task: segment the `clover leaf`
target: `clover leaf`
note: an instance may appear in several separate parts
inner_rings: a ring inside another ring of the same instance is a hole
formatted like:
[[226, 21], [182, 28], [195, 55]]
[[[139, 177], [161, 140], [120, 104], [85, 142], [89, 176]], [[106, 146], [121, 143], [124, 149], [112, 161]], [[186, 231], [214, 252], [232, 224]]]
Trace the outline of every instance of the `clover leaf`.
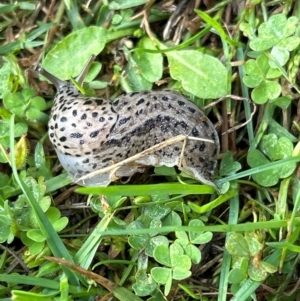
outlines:
[[292, 36], [295, 32], [298, 21], [298, 17], [291, 17], [287, 19], [284, 14], [278, 14], [270, 17], [268, 21], [261, 24], [258, 29], [258, 37], [254, 38], [250, 43], [251, 48], [256, 51], [263, 51], [271, 48], [276, 45], [286, 48], [290, 51], [294, 50], [298, 46], [300, 42], [300, 38], [296, 36]]
[[[275, 134], [270, 134], [263, 137], [260, 146], [261, 151], [256, 149], [248, 151], [247, 160], [248, 163], [252, 168], [257, 167], [262, 167], [270, 162], [290, 157], [292, 156], [293, 149], [293, 145], [291, 141], [284, 137], [279, 138], [279, 140]], [[291, 175], [294, 171], [296, 167], [296, 163], [290, 163], [274, 168], [270, 170], [262, 171], [253, 175], [253, 179], [259, 184], [263, 186], [268, 187], [272, 186], [276, 184], [280, 178], [285, 178]]]
[[245, 65], [245, 71], [247, 75], [243, 77], [243, 81], [249, 88], [254, 88], [251, 94], [252, 98], [255, 103], [261, 104], [265, 103], [269, 99], [274, 99], [280, 96], [281, 91], [281, 87], [279, 83], [270, 79], [277, 78], [280, 74], [280, 70], [270, 67], [268, 58], [265, 54], [261, 54], [256, 60], [252, 59], [248, 60]]
[[234, 233], [230, 235], [226, 243], [226, 248], [229, 253], [234, 256], [235, 261], [233, 265], [233, 269], [230, 274], [230, 282], [235, 283], [240, 282], [247, 277], [246, 272], [252, 280], [257, 281], [263, 281], [268, 275], [268, 273], [274, 273], [278, 269], [274, 266], [262, 260], [257, 260], [257, 255], [263, 248], [263, 244], [260, 240], [259, 235], [255, 232], [249, 232], [251, 231], [245, 233], [245, 236], [239, 233]]
[[140, 270], [136, 273], [135, 277], [136, 281], [132, 286], [133, 290], [135, 291], [136, 295], [141, 296], [141, 297], [150, 295], [156, 288], [157, 286], [157, 284], [153, 279], [151, 275], [147, 275], [146, 271], [144, 270]]
[[157, 283], [164, 284], [165, 286], [164, 294], [167, 295], [169, 294], [172, 282], [172, 279], [181, 280], [189, 277], [191, 274], [190, 267], [191, 269], [191, 262], [190, 258], [186, 255], [184, 255], [184, 250], [179, 244], [175, 243], [168, 247], [164, 245], [160, 245], [155, 248], [154, 252], [154, 256], [155, 260], [166, 267], [155, 267], [151, 269], [151, 274], [153, 278]]
[[35, 95], [35, 91], [29, 89], [25, 89], [21, 92], [13, 93], [8, 93], [4, 96], [3, 101], [5, 108], [9, 110], [17, 116], [20, 117], [25, 117], [32, 120], [38, 119], [40, 116], [42, 111], [46, 109], [46, 104], [45, 100], [41, 97]]
[[[200, 262], [201, 258], [201, 253], [198, 247], [195, 246], [195, 244], [204, 244], [208, 242], [212, 239], [212, 233], [210, 232], [198, 231], [188, 231], [188, 233], [187, 233], [183, 231], [176, 231], [175, 234], [177, 238], [174, 243], [177, 243], [183, 248], [186, 255], [190, 258], [193, 263], [193, 264], [197, 264]], [[196, 219], [189, 221], [189, 226], [202, 226], [205, 224], [201, 221], [202, 220]]]
[[241, 169], [241, 164], [238, 162], [233, 160], [233, 156], [231, 152], [229, 151], [227, 151], [221, 161], [219, 172], [220, 176], [230, 175], [235, 173], [239, 170]]

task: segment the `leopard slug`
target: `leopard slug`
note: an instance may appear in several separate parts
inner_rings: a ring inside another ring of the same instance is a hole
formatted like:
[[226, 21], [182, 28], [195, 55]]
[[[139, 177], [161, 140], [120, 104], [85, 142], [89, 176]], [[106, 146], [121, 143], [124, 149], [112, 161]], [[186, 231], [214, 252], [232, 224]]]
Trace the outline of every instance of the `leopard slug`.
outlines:
[[[116, 179], [131, 176], [143, 167], [152, 166], [177, 166], [195, 179], [203, 183], [214, 186], [213, 176], [217, 161], [216, 160], [220, 147], [218, 135], [212, 123], [198, 107], [182, 95], [172, 90], [150, 91], [135, 92], [121, 95], [112, 101], [101, 98], [84, 96], [72, 83], [60, 80], [42, 68], [37, 71], [55, 85], [57, 90], [50, 116], [49, 125], [49, 138], [55, 149], [60, 163], [75, 183], [87, 186], [106, 186]], [[84, 180], [78, 180], [83, 176], [121, 161], [178, 135], [184, 135], [192, 138], [185, 141], [179, 141], [155, 151], [117, 169], [112, 177], [111, 172], [105, 172]], [[81, 83], [91, 64], [92, 57], [77, 79]]]

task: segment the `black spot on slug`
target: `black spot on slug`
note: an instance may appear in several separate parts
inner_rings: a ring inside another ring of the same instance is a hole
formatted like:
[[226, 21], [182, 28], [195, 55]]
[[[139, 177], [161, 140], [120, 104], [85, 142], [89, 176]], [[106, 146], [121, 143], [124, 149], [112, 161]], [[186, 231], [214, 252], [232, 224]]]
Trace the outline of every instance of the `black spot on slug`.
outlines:
[[195, 113], [196, 111], [194, 108], [190, 107], [188, 107], [188, 109], [191, 113]]
[[99, 104], [99, 106], [103, 104], [103, 99], [96, 99], [93, 101], [95, 101], [98, 106]]
[[202, 152], [204, 151], [206, 147], [204, 143], [201, 143], [199, 147], [199, 151]]
[[99, 130], [95, 131], [90, 133], [90, 137], [93, 138], [97, 136], [99, 134]]
[[84, 102], [84, 105], [91, 105], [93, 101], [89, 100], [88, 100]]
[[195, 126], [192, 130], [192, 134], [194, 137], [198, 137], [199, 136], [199, 132], [196, 128]]
[[143, 98], [141, 98], [141, 100], [140, 98], [136, 104], [137, 106], [143, 103], [144, 103], [145, 99]]
[[123, 125], [123, 124], [127, 123], [127, 120], [128, 122], [131, 118], [131, 116], [127, 117], [124, 118], [119, 120], [119, 125]]
[[71, 133], [70, 136], [72, 138], [80, 138], [84, 135], [78, 132], [76, 133]]

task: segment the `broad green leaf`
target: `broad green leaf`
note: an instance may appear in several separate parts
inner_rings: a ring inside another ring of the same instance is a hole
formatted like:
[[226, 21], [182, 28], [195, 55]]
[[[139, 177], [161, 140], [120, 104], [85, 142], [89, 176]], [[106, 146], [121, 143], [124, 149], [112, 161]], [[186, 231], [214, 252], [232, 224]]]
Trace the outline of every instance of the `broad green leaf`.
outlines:
[[223, 64], [216, 58], [194, 50], [178, 50], [180, 51], [166, 52], [170, 69], [170, 73], [172, 77], [180, 82], [185, 90], [201, 98], [217, 98], [227, 94], [227, 71]]
[[[97, 55], [102, 51], [107, 41], [107, 30], [101, 27], [91, 26], [86, 28], [73, 32], [62, 40], [54, 47], [49, 51], [42, 65], [47, 71], [63, 80], [67, 80], [76, 77], [81, 71], [92, 54]], [[75, 63], [70, 64], [70, 60]]]
[[144, 78], [135, 54], [128, 53], [128, 63], [125, 70], [126, 72], [125, 78], [128, 83], [130, 87], [130, 91], [126, 91], [129, 92], [134, 91], [151, 90], [153, 84]]
[[[141, 50], [134, 52], [134, 56], [137, 63], [141, 71], [141, 75], [148, 81], [151, 82], [155, 82], [159, 80], [162, 76], [163, 70], [163, 59], [162, 54], [158, 53], [152, 53], [145, 51]], [[140, 40], [140, 41], [138, 45], [139, 48], [157, 50], [150, 38], [146, 37], [145, 37]]]

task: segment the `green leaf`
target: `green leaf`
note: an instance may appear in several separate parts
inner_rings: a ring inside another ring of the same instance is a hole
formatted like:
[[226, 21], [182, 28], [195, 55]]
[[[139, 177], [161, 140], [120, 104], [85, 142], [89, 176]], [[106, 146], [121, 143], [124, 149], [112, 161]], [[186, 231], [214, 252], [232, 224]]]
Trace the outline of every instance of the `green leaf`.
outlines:
[[201, 253], [198, 247], [194, 246], [196, 245], [189, 244], [183, 249], [185, 249], [185, 253], [191, 260], [193, 264], [199, 264], [201, 260]]
[[154, 250], [154, 256], [155, 260], [162, 264], [166, 266], [171, 267], [172, 265], [170, 254], [170, 252], [168, 246], [164, 245], [158, 245]]
[[176, 212], [172, 211], [166, 216], [166, 217], [162, 219], [162, 226], [180, 226], [182, 225], [182, 221], [180, 217]]
[[279, 83], [272, 81], [267, 80], [263, 82], [252, 91], [251, 95], [254, 102], [258, 104], [264, 104], [269, 99], [274, 99], [278, 97], [281, 93], [281, 87]]
[[245, 238], [248, 244], [249, 249], [251, 257], [252, 256], [254, 256], [260, 252], [263, 248], [263, 244], [259, 242], [258, 238], [256, 236], [255, 232], [250, 232], [250, 231], [245, 233]]
[[8, 243], [12, 242], [12, 241], [14, 237], [11, 226], [12, 228], [13, 223], [10, 217], [6, 211], [2, 210], [0, 210], [0, 243], [3, 243], [7, 241]]
[[[272, 170], [263, 171], [259, 173], [252, 175], [253, 179], [258, 183], [263, 186], [267, 187], [275, 185], [278, 181], [278, 169], [270, 169]], [[270, 161], [258, 150], [254, 149], [249, 151], [247, 157], [247, 163], [252, 167], [256, 167], [260, 166], [260, 167], [266, 164], [270, 163]]]
[[149, 218], [154, 219], [160, 220], [162, 219], [166, 216], [171, 212], [171, 209], [164, 205], [158, 204], [154, 206], [147, 206], [144, 211], [144, 215], [148, 216]]
[[133, 54], [128, 53], [128, 63], [125, 70], [126, 70], [126, 80], [129, 83], [131, 91], [151, 90], [152, 86], [152, 83], [145, 79], [146, 78], [142, 75], [142, 71], [140, 67], [137, 54], [133, 53]]
[[169, 63], [171, 77], [180, 82], [185, 90], [201, 98], [217, 98], [227, 94], [227, 71], [223, 64], [217, 59], [213, 57], [194, 50], [178, 50], [180, 51], [166, 52]]
[[292, 100], [292, 97], [288, 95], [286, 96], [282, 96], [269, 101], [269, 103], [271, 103], [283, 109], [287, 109], [290, 105]]
[[[139, 67], [141, 71], [141, 75], [148, 81], [151, 82], [155, 82], [161, 79], [163, 71], [163, 59], [162, 54], [158, 53], [151, 53], [141, 50], [135, 52], [134, 57], [135, 55], [135, 60], [138, 64]], [[140, 40], [140, 41], [138, 45], [139, 48], [157, 50], [150, 38], [146, 37], [145, 37]]]
[[248, 274], [251, 279], [255, 281], [261, 281], [265, 280], [268, 275], [267, 271], [259, 264], [250, 263], [248, 270]]
[[228, 281], [231, 283], [240, 283], [247, 278], [247, 274], [245, 273], [240, 269], [234, 268], [236, 269], [233, 269], [229, 272], [228, 277]]
[[130, 8], [138, 6], [146, 3], [148, 1], [146, 0], [114, 0], [116, 1], [111, 1], [108, 6], [110, 10], [118, 10]]
[[161, 236], [157, 236], [153, 237], [150, 239], [148, 244], [145, 249], [145, 254], [151, 257], [155, 256], [154, 255], [154, 252], [155, 248], [159, 245], [163, 245], [168, 247], [169, 246], [169, 242], [167, 238], [167, 237], [160, 235]]
[[219, 172], [220, 176], [224, 176], [234, 174], [239, 170], [242, 168], [240, 163], [236, 161], [234, 161], [232, 153], [229, 151], [227, 151], [221, 161], [220, 166]]
[[260, 144], [260, 148], [264, 154], [265, 154], [273, 161], [283, 159], [292, 156], [293, 150], [293, 145], [291, 141], [288, 138], [282, 137], [278, 139], [276, 135], [272, 133], [267, 135], [263, 136], [262, 140]]
[[159, 267], [155, 267], [151, 269], [151, 274], [154, 280], [158, 283], [165, 284], [170, 281], [172, 281], [172, 273], [171, 269], [167, 268]]
[[[193, 231], [189, 231], [188, 234], [189, 234], [190, 242], [194, 244], [203, 244], [207, 243], [211, 240], [213, 236], [211, 232]], [[197, 219], [193, 219], [195, 220], [190, 220], [189, 225], [190, 226], [203, 226], [204, 224], [201, 220]]]
[[36, 242], [41, 242], [45, 241], [45, 238], [42, 232], [41, 231], [37, 229], [32, 229], [34, 230], [29, 230], [27, 233], [28, 238], [29, 238]]
[[[137, 249], [135, 250], [140, 250], [142, 249], [148, 244], [150, 237], [148, 234], [143, 234], [139, 235], [132, 235], [128, 238], [128, 242], [132, 248]], [[136, 220], [129, 224], [128, 229], [141, 229], [145, 228], [145, 225], [140, 221]]]
[[37, 96], [33, 97], [30, 101], [30, 105], [41, 111], [45, 110], [47, 106], [46, 107], [46, 103], [45, 101], [42, 97]]
[[[284, 178], [289, 176], [295, 171], [296, 164], [292, 163], [283, 165], [273, 169], [264, 171], [262, 166], [271, 162], [258, 150], [250, 150], [247, 156], [247, 160], [248, 164], [252, 167], [262, 167], [262, 172], [253, 175], [253, 179], [258, 183], [263, 186], [269, 187], [274, 185], [278, 182], [279, 178]], [[284, 137], [279, 138], [279, 140], [275, 134], [264, 135], [260, 147], [265, 154], [272, 160], [278, 160], [290, 157], [293, 151], [293, 146], [292, 142], [288, 139]]]
[[[191, 276], [191, 271], [187, 270], [179, 269], [175, 268], [172, 275], [172, 278], [176, 280], [182, 280], [187, 278]], [[186, 264], [190, 263], [190, 260], [186, 255], [185, 259], [186, 257], [186, 262], [185, 262]], [[184, 255], [183, 255], [181, 259], [179, 260], [182, 260]]]
[[25, 109], [25, 105], [22, 94], [19, 92], [15, 93], [9, 93], [4, 96], [3, 103], [5, 107], [13, 113], [14, 113], [19, 116], [23, 116], [21, 115], [23, 114]]
[[270, 67], [275, 68], [277, 68], [277, 66], [278, 63], [280, 66], [284, 66], [288, 60], [290, 55], [289, 56], [289, 51], [285, 48], [284, 47], [274, 46], [271, 51], [271, 55], [273, 59], [277, 62], [277, 64], [276, 63], [271, 60], [269, 61]]
[[[81, 71], [92, 54], [98, 55], [103, 49], [108, 40], [107, 37], [107, 30], [101, 27], [92, 26], [73, 32], [62, 40], [54, 47], [49, 51], [42, 65], [47, 71], [61, 79], [65, 80], [76, 77]], [[71, 59], [75, 63], [69, 64]]]
[[250, 253], [248, 245], [246, 240], [242, 234], [238, 233], [234, 233], [230, 235], [226, 243], [226, 248], [230, 254], [235, 256], [242, 257], [249, 257]]
[[33, 120], [39, 119], [39, 118], [41, 114], [40, 110], [34, 107], [30, 107], [26, 110], [26, 114], [25, 114], [28, 119]]
[[150, 295], [156, 288], [157, 287], [157, 283], [154, 280], [151, 275], [147, 275], [146, 271], [144, 270], [140, 270], [136, 273], [135, 277], [136, 281], [132, 286], [133, 289], [138, 296], [142, 296], [141, 297]]
[[278, 14], [270, 17], [268, 21], [261, 24], [258, 29], [258, 37], [250, 41], [250, 46], [253, 50], [258, 51], [263, 51], [269, 49], [277, 44], [283, 39], [293, 34], [294, 34], [296, 28], [297, 22], [296, 24], [297, 17], [291, 17], [287, 20], [286, 16], [283, 14]]

